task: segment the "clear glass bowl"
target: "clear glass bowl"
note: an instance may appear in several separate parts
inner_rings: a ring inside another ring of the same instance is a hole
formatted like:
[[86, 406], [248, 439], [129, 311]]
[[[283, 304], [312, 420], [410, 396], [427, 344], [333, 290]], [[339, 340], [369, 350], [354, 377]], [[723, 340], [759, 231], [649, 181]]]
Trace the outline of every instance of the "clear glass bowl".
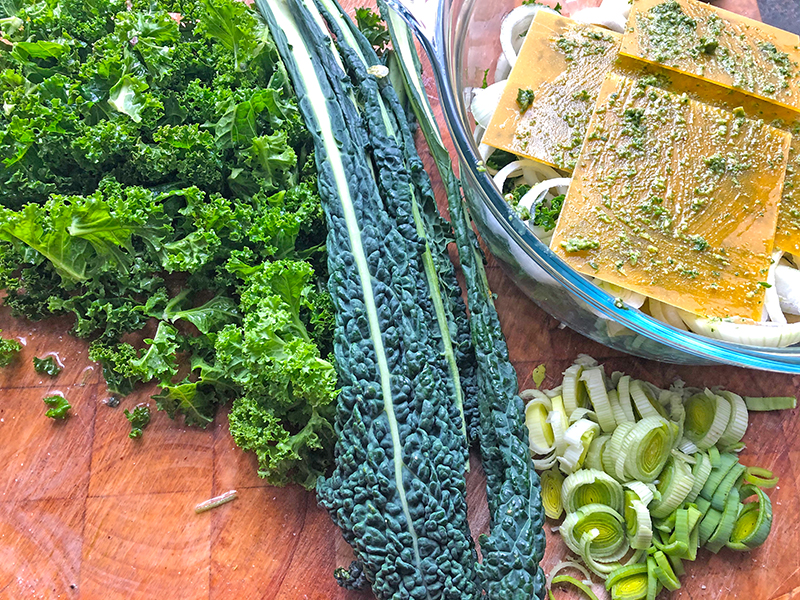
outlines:
[[[466, 198], [473, 218], [490, 251], [513, 280], [539, 306], [572, 329], [609, 347], [641, 357], [679, 364], [727, 364], [781, 372], [800, 373], [800, 348], [763, 348], [715, 340], [669, 326], [636, 309], [616, 307], [615, 299], [570, 268], [531, 233], [499, 194], [488, 175], [477, 168], [479, 158], [472, 134], [474, 121], [467, 113], [471, 87], [480, 87], [487, 67], [493, 73], [500, 50], [499, 33], [501, 21], [520, 1], [510, 0], [387, 0], [413, 28], [431, 62], [444, 118], [450, 131], [456, 151]], [[565, 15], [590, 3], [584, 0], [562, 0]]]

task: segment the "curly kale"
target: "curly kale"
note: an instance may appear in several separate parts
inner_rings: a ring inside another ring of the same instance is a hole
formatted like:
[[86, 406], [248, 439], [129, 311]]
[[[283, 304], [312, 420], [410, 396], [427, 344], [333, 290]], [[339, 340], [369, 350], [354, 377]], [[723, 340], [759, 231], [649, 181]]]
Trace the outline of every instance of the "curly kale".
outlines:
[[35, 372], [42, 374], [46, 374], [52, 377], [56, 377], [62, 371], [62, 367], [56, 362], [55, 356], [48, 356], [41, 359], [37, 357], [33, 357], [33, 364]]
[[49, 407], [45, 414], [48, 417], [53, 419], [64, 420], [70, 416], [68, 412], [72, 407], [65, 397], [58, 395], [50, 395], [43, 398], [43, 402]]
[[0, 337], [0, 367], [5, 367], [9, 365], [14, 361], [21, 350], [22, 347], [19, 341]]
[[133, 411], [124, 410], [124, 414], [131, 426], [131, 430], [128, 437], [132, 439], [137, 439], [141, 437], [145, 428], [149, 425], [151, 418], [151, 413], [149, 405], [145, 403], [140, 403], [134, 407]]
[[94, 2], [17, 0], [1, 5], [8, 14], [2, 25], [6, 51], [0, 53], [0, 88], [5, 110], [0, 112], [0, 281], [13, 314], [37, 320], [64, 313], [74, 316], [73, 334], [91, 341], [90, 357], [100, 363], [110, 391], [125, 395], [144, 382], [157, 382], [156, 407], [190, 425], [207, 426], [218, 404], [238, 397], [230, 426], [240, 444], [259, 455], [260, 473], [274, 483], [299, 482], [309, 487], [330, 463], [333, 445], [332, 404], [336, 374], [327, 358], [333, 348], [332, 302], [326, 286], [325, 220], [318, 191], [313, 139], [302, 118], [289, 79], [271, 36], [253, 9], [236, 0], [98, 0]]

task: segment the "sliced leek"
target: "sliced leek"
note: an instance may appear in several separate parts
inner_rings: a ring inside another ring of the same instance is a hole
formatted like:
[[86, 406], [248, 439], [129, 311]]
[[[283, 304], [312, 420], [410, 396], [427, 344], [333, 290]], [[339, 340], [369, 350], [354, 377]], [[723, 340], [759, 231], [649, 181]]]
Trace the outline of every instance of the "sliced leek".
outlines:
[[584, 382], [588, 393], [589, 399], [597, 416], [599, 424], [604, 433], [608, 433], [614, 430], [617, 424], [607, 393], [604, 374], [602, 367], [584, 368], [579, 380]]
[[570, 414], [577, 408], [585, 406], [585, 387], [579, 380], [583, 370], [583, 365], [576, 364], [571, 366], [563, 373], [562, 393], [565, 407]]
[[573, 512], [586, 505], [593, 504], [602, 504], [608, 506], [618, 513], [622, 513], [625, 500], [622, 486], [613, 478], [603, 471], [588, 469], [583, 469], [568, 476], [564, 481], [562, 489], [563, 506], [568, 513]]
[[668, 422], [660, 417], [654, 416], [645, 418], [635, 424], [629, 435], [631, 441], [630, 450], [625, 459], [624, 470], [627, 478], [644, 482], [650, 482], [655, 481], [665, 465], [670, 455], [672, 448], [672, 431]]
[[602, 559], [617, 560], [623, 556], [628, 548], [625, 525], [622, 516], [611, 507], [604, 504], [588, 504], [579, 508], [574, 512], [568, 513], [559, 530], [566, 544], [572, 551], [582, 555], [585, 560], [583, 545], [584, 534], [590, 534], [591, 557]]
[[693, 443], [701, 450], [714, 446], [725, 432], [731, 416], [731, 403], [707, 389], [702, 392], [691, 396], [685, 403], [686, 416], [684, 436]]
[[540, 477], [542, 492], [541, 491], [542, 502], [546, 516], [552, 519], [559, 519], [564, 512], [564, 508], [562, 500], [562, 489], [564, 481], [564, 476], [560, 473], [558, 469], [550, 469], [541, 473]]
[[771, 501], [762, 490], [753, 485], [744, 485], [740, 491], [740, 499], [744, 500], [751, 496], [755, 495], [758, 500], [743, 505], [732, 530], [727, 546], [735, 550], [750, 550], [764, 543], [771, 529], [772, 519], [772, 508]]
[[653, 518], [664, 518], [678, 508], [692, 490], [693, 482], [690, 467], [683, 461], [674, 459], [674, 457], [670, 457], [661, 475], [657, 488], [661, 494], [661, 498], [651, 504], [650, 508]]
[[726, 399], [730, 403], [731, 411], [729, 421], [723, 434], [719, 439], [717, 443], [720, 447], [727, 447], [737, 443], [742, 439], [746, 431], [748, 423], [748, 411], [744, 399], [740, 396], [729, 391], [721, 390], [716, 394]]
[[630, 546], [634, 549], [646, 549], [650, 547], [653, 538], [652, 523], [651, 517], [646, 505], [633, 491], [629, 490], [625, 492], [625, 509], [624, 513]]
[[771, 488], [776, 486], [779, 480], [777, 476], [774, 476], [772, 472], [767, 469], [756, 467], [747, 467], [744, 479], [748, 484], [752, 484], [762, 488]]
[[796, 408], [797, 401], [796, 397], [745, 397], [744, 399], [746, 406], [749, 411], [768, 411], [790, 409]]
[[665, 417], [667, 416], [663, 408], [657, 400], [652, 397], [651, 390], [641, 381], [635, 380], [630, 382], [630, 393], [637, 412], [643, 418], [651, 416], [660, 416]]
[[551, 585], [564, 584], [568, 584], [573, 586], [580, 590], [585, 596], [591, 600], [598, 600], [597, 596], [593, 592], [586, 584], [568, 575], [558, 575], [552, 579]]

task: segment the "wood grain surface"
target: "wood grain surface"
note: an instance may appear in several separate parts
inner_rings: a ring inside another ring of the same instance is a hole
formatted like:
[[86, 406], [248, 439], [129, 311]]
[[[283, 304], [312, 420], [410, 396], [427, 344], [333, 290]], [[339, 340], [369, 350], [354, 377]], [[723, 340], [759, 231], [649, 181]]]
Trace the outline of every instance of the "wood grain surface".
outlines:
[[[330, 574], [336, 566], [349, 564], [351, 552], [312, 494], [298, 487], [271, 488], [257, 477], [255, 460], [235, 447], [227, 430], [226, 410], [222, 410], [206, 430], [181, 427], [158, 411], [140, 440], [130, 440], [123, 409], [148, 400], [154, 389], [139, 389], [114, 409], [103, 403], [108, 396], [99, 368], [87, 359], [87, 344], [68, 335], [71, 322], [67, 318], [38, 323], [16, 320], [2, 307], [0, 321], [5, 336], [17, 337], [25, 344], [18, 361], [0, 372], [0, 559], [0, 600], [22, 599], [143, 600], [368, 600], [370, 592], [348, 592], [338, 588]], [[770, 468], [782, 477], [779, 486], [770, 493], [774, 506], [773, 532], [765, 546], [746, 554], [723, 550], [716, 556], [701, 550], [696, 563], [688, 564], [682, 587], [671, 599], [744, 598], [752, 600], [800, 598], [800, 498], [800, 428], [797, 410], [753, 415], [741, 462]], [[796, 395], [800, 386], [800, 377], [721, 367], [679, 367], [637, 359], [607, 349], [564, 328], [523, 296], [489, 257], [488, 273], [521, 387], [530, 387], [533, 367], [546, 364], [546, 387], [558, 384], [561, 373], [579, 353], [588, 353], [605, 364], [608, 370], [620, 370], [665, 386], [678, 376], [693, 385], [720, 385], [748, 395]], [[486, 495], [480, 463], [473, 455], [467, 488], [473, 535], [487, 531]], [[64, 393], [73, 405], [72, 417], [63, 423], [46, 418], [42, 397], [56, 390]], [[32, 358], [56, 351], [65, 367], [57, 378], [41, 377], [32, 370]], [[239, 490], [238, 500], [200, 515], [193, 513], [194, 504], [231, 489]], [[548, 570], [567, 553], [556, 535], [549, 535], [544, 567]], [[726, 4], [742, 13], [758, 17], [755, 0], [735, 0]]]

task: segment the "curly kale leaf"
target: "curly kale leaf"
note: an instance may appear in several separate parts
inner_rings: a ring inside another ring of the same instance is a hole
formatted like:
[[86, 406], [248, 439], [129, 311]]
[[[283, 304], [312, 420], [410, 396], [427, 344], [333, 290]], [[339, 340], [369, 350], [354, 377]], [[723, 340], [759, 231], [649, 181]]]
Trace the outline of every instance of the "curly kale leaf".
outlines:
[[149, 405], [145, 403], [141, 403], [135, 406], [133, 411], [124, 410], [124, 414], [131, 426], [131, 430], [128, 437], [132, 439], [137, 439], [141, 437], [145, 428], [149, 425], [151, 418], [151, 413]]
[[212, 422], [214, 413], [214, 405], [217, 399], [213, 391], [202, 385], [187, 379], [175, 385], [169, 384], [163, 385], [159, 393], [153, 396], [158, 408], [166, 412], [170, 418], [175, 418], [178, 414], [183, 415], [185, 424], [196, 426], [205, 427]]
[[0, 337], [0, 367], [5, 367], [11, 364], [15, 359], [21, 350], [22, 347], [19, 341]]
[[33, 357], [33, 364], [35, 372], [42, 374], [46, 374], [52, 377], [56, 377], [63, 370], [58, 364], [53, 356], [49, 356], [44, 358]]
[[72, 407], [65, 397], [58, 395], [51, 395], [43, 398], [43, 402], [49, 407], [45, 414], [49, 418], [62, 420], [69, 417], [69, 411]]

